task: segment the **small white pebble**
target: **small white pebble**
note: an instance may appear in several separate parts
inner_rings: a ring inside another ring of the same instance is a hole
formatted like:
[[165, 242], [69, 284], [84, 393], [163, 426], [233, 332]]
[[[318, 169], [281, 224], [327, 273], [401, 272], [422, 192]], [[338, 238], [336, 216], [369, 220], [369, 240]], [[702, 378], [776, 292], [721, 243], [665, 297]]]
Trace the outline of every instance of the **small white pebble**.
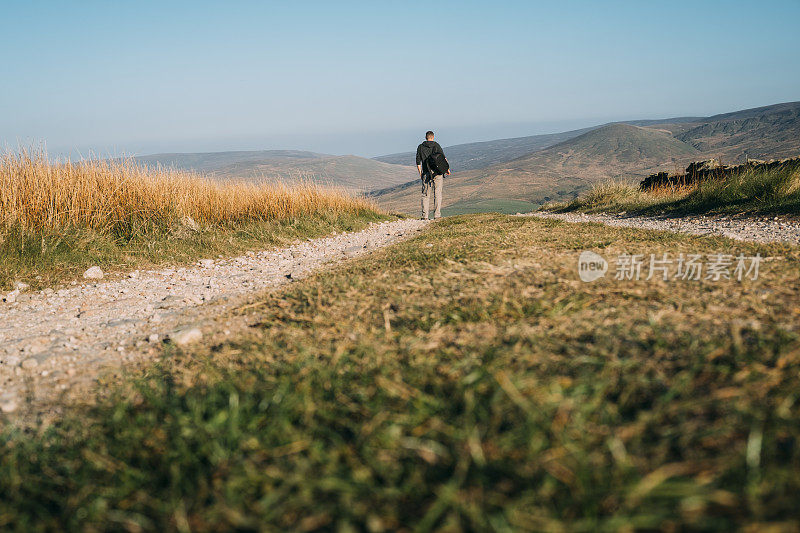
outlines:
[[18, 405], [15, 401], [11, 400], [0, 404], [0, 410], [4, 413], [9, 414], [14, 412], [18, 409]]

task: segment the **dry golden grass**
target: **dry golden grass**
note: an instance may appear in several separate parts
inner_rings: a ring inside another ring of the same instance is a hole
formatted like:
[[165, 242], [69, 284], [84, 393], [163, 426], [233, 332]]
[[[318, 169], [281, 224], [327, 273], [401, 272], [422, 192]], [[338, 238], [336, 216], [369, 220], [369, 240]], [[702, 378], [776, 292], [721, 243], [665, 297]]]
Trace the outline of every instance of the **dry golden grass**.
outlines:
[[642, 215], [668, 215], [677, 216], [697, 214], [784, 214], [796, 217], [800, 210], [800, 168], [788, 166], [783, 168], [766, 169], [755, 169], [723, 179], [705, 181], [692, 185], [663, 186], [643, 191], [637, 185], [628, 182], [614, 181], [597, 183], [592, 188], [568, 203], [547, 205], [543, 208], [559, 211], [624, 212]]
[[127, 161], [95, 160], [77, 163], [51, 163], [43, 152], [22, 152], [18, 154], [10, 153], [0, 157], [0, 227], [24, 232], [55, 231], [70, 228], [89, 229], [124, 239], [153, 230], [167, 229], [179, 223], [194, 225], [228, 225], [264, 221], [276, 221], [316, 214], [356, 214], [377, 211], [377, 207], [366, 199], [349, 197], [344, 191], [324, 188], [307, 183], [292, 186], [279, 184], [257, 184], [238, 182], [218, 183], [190, 173], [171, 170], [145, 168]]
[[550, 206], [544, 208], [569, 210], [582, 209], [590, 211], [605, 210], [612, 206], [625, 205], [649, 205], [656, 201], [667, 196], [672, 198], [679, 194], [674, 191], [659, 191], [659, 195], [652, 195], [648, 192], [641, 191], [636, 185], [625, 181], [607, 180], [595, 184], [587, 191], [569, 203]]
[[698, 188], [697, 184], [686, 185], [686, 184], [673, 185], [669, 184], [662, 184], [653, 187], [646, 192], [651, 196], [662, 198], [666, 197], [673, 200], [686, 197]]

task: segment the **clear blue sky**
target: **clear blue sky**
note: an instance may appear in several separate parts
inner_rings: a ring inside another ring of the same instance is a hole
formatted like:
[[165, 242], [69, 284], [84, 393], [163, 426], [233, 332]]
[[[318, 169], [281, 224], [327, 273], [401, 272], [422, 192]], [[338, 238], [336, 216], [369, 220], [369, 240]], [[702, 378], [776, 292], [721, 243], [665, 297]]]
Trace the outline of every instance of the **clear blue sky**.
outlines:
[[0, 17], [0, 147], [45, 142], [52, 153], [94, 150], [101, 153], [291, 148], [369, 155], [413, 149], [425, 129], [436, 129], [443, 144], [556, 131], [612, 120], [710, 114], [800, 99], [800, 0], [627, 2], [581, 1], [279, 2], [169, 2], [49, 1], [3, 2]]

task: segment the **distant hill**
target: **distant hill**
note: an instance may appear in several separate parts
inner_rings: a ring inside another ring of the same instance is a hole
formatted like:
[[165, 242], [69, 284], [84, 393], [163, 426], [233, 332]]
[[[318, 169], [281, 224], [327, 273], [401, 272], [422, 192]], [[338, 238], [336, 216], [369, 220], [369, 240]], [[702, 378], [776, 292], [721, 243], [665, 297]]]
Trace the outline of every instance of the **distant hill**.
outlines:
[[[447, 179], [444, 201], [449, 213], [495, 210], [509, 212], [531, 209], [546, 201], [573, 196], [596, 181], [611, 178], [638, 179], [655, 171], [683, 169], [689, 161], [715, 157], [729, 164], [743, 161], [745, 156], [758, 159], [781, 158], [800, 154], [800, 102], [791, 102], [711, 116], [628, 121], [559, 133], [503, 139], [444, 147], [455, 174]], [[178, 154], [159, 154], [136, 158], [139, 162], [200, 171], [220, 179], [235, 178], [274, 181], [307, 180], [344, 187], [351, 191], [368, 192], [389, 209], [416, 214], [419, 201], [418, 180], [412, 151], [369, 159], [350, 155], [340, 156], [293, 150], [271, 150]]]
[[[664, 132], [626, 124], [616, 123], [597, 128], [565, 141], [517, 159], [481, 169], [455, 173], [446, 179], [446, 191], [444, 195], [444, 206], [450, 211], [469, 211], [490, 200], [496, 206], [504, 207], [503, 200], [511, 207], [535, 206], [543, 202], [568, 196], [596, 181], [611, 178], [641, 177], [659, 169], [683, 166], [700, 154], [696, 149]], [[418, 203], [416, 188], [397, 188], [381, 192], [379, 202], [391, 210], [414, 213]]]
[[355, 192], [361, 192], [388, 187], [407, 182], [417, 177], [416, 169], [409, 166], [394, 165], [352, 155], [338, 156], [303, 151], [283, 150], [241, 151], [202, 153], [169, 153], [135, 157], [136, 161], [148, 165], [157, 165], [200, 172], [219, 179], [240, 179], [266, 181], [282, 181], [289, 182], [302, 179], [322, 184], [342, 187]]
[[732, 163], [743, 159], [745, 155], [756, 159], [792, 157], [800, 154], [800, 102], [792, 102], [713, 116], [696, 122], [693, 127], [677, 134], [676, 138], [692, 145], [702, 152], [712, 154]]
[[288, 150], [263, 150], [261, 151], [233, 151], [198, 153], [164, 153], [135, 157], [137, 161], [150, 165], [159, 164], [163, 166], [194, 170], [200, 172], [212, 172], [236, 164], [258, 163], [266, 160], [271, 161], [295, 161], [333, 157], [308, 151]]
[[[444, 147], [445, 152], [453, 167], [453, 171], [459, 171], [483, 168], [505, 161], [512, 160], [538, 150], [557, 144], [586, 132], [594, 128], [585, 128], [566, 132], [495, 140], [462, 144]], [[416, 155], [414, 151], [375, 157], [375, 160], [393, 164], [414, 165]]]
[[528, 160], [540, 160], [544, 157], [563, 166], [573, 164], [578, 160], [591, 160], [593, 164], [608, 167], [635, 165], [662, 164], [690, 156], [697, 156], [698, 150], [664, 132], [624, 123], [614, 123], [593, 130], [574, 138], [528, 156], [515, 160], [517, 166]]
[[[454, 171], [474, 170], [488, 167], [495, 164], [513, 160], [531, 153], [560, 143], [602, 126], [593, 126], [586, 128], [558, 133], [537, 135], [477, 142], [447, 146], [444, 149], [453, 166]], [[624, 123], [640, 126], [692, 123], [702, 119], [702, 117], [680, 117], [668, 119], [625, 121]], [[415, 165], [415, 152], [410, 151], [376, 157], [372, 159], [388, 163], [406, 165]]]
[[[444, 199], [446, 213], [471, 212], [477, 210], [496, 210], [510, 212], [536, 207], [543, 202], [573, 196], [596, 181], [610, 178], [637, 179], [653, 172], [680, 170], [692, 161], [712, 157], [720, 158], [729, 163], [743, 161], [745, 156], [763, 159], [787, 157], [800, 154], [800, 101], [699, 118], [695, 117], [635, 121], [610, 124], [577, 132], [564, 132], [565, 139], [514, 158], [509, 157], [511, 152], [502, 150], [502, 140], [445, 148], [455, 173], [446, 180]], [[380, 204], [392, 210], [417, 214], [419, 200], [415, 182], [374, 192]], [[516, 139], [518, 147], [537, 141], [546, 144], [556, 136], [536, 136]], [[493, 159], [494, 163], [459, 172], [459, 157], [467, 157], [467, 166], [474, 162], [480, 165]], [[459, 156], [459, 150], [475, 146], [475, 155]]]

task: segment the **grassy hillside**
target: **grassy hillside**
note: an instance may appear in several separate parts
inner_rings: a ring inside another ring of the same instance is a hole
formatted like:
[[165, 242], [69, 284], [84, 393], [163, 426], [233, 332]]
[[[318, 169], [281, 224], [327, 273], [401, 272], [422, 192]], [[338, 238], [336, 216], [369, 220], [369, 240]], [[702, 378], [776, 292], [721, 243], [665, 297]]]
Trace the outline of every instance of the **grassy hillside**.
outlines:
[[[444, 150], [455, 171], [461, 171], [478, 169], [518, 158], [577, 136], [590, 130], [592, 128], [587, 128], [560, 133], [539, 135], [462, 144], [444, 147]], [[387, 155], [374, 158], [376, 160], [392, 164], [409, 165], [415, 164], [415, 150], [403, 153]]]
[[[465, 212], [469, 205], [479, 201], [500, 200], [515, 202], [526, 202], [531, 205], [568, 198], [595, 182], [615, 177], [635, 178], [644, 176], [655, 170], [681, 168], [697, 156], [697, 150], [666, 133], [625, 124], [610, 124], [522, 158], [479, 170], [455, 173], [445, 180], [444, 204], [450, 212]], [[419, 203], [419, 187], [407, 187], [385, 192], [376, 198], [387, 209], [416, 214]]]
[[[615, 123], [596, 129], [542, 151], [550, 155], [561, 156], [565, 164], [572, 158], [592, 159], [600, 164], [614, 166], [626, 164], [651, 164], [655, 161], [663, 163], [668, 163], [697, 155], [697, 150], [675, 138], [663, 132], [622, 123]], [[514, 161], [511, 165], [521, 165], [529, 161], [539, 159], [541, 154], [533, 154]]]
[[800, 152], [800, 101], [713, 116], [701, 121], [694, 127], [678, 134], [677, 138], [692, 145], [702, 152], [714, 155], [730, 162], [743, 160], [745, 154], [752, 158], [776, 159], [797, 156]]
[[667, 189], [658, 189], [650, 191], [641, 191], [637, 185], [623, 182], [606, 182], [598, 184], [574, 200], [560, 204], [552, 204], [544, 207], [554, 211], [623, 212], [632, 215], [664, 215], [677, 216], [691, 214], [775, 214], [800, 215], [800, 167], [794, 166], [781, 169], [754, 170], [725, 179], [705, 182], [697, 186], [675, 190]]
[[[573, 196], [595, 183], [612, 178], [636, 178], [658, 170], [674, 171], [684, 168], [690, 161], [714, 157], [727, 162], [743, 161], [746, 152], [749, 157], [764, 158], [786, 157], [800, 154], [800, 101], [703, 118], [687, 117], [671, 119], [633, 121], [589, 129], [581, 135], [571, 135], [580, 132], [567, 132], [568, 139], [550, 146], [546, 146], [555, 136], [540, 136], [507, 140], [520, 143], [505, 150], [502, 140], [447, 148], [448, 157], [456, 171], [445, 193], [445, 202], [449, 213], [471, 212], [474, 206], [500, 206], [505, 213], [510, 211], [505, 206], [536, 205]], [[379, 202], [391, 209], [416, 214], [417, 204], [415, 187], [397, 187], [379, 192]], [[540, 142], [532, 152], [513, 158], [511, 154]], [[394, 156], [386, 156], [385, 160], [394, 160]], [[458, 168], [473, 169], [460, 172]]]
[[208, 153], [164, 154], [136, 157], [136, 161], [145, 164], [201, 172], [213, 178], [226, 179], [244, 179], [270, 183], [305, 181], [322, 185], [341, 187], [354, 192], [360, 192], [388, 187], [407, 182], [415, 178], [418, 172], [406, 162], [405, 166], [390, 164], [351, 155], [337, 156], [300, 151], [272, 150], [268, 151], [243, 151]]
[[[602, 125], [586, 128], [563, 132], [461, 144], [444, 147], [446, 153], [453, 166], [453, 170], [457, 171], [476, 170], [520, 158], [535, 152], [563, 142], [587, 132], [603, 126]], [[625, 123], [638, 126], [655, 126], [663, 128], [701, 121], [703, 117], [681, 117], [668, 119], [626, 121]], [[375, 160], [393, 164], [407, 165], [415, 163], [415, 151], [406, 152], [375, 157]]]
[[[800, 332], [796, 318], [800, 299], [800, 253], [796, 247], [739, 243], [727, 240], [493, 215], [447, 218], [419, 237], [294, 284], [247, 309], [250, 333], [185, 352], [167, 347], [161, 365], [110, 391], [95, 407], [76, 407], [51, 428], [33, 435], [7, 429], [0, 438], [0, 529], [211, 531], [231, 530], [452, 531], [791, 531], [797, 529], [800, 500]], [[585, 248], [611, 258], [623, 253], [728, 253], [782, 258], [764, 263], [756, 281], [615, 281], [612, 275], [589, 284], [577, 280], [576, 259]]]
[[361, 226], [382, 216], [370, 201], [351, 197], [338, 190], [327, 190], [307, 184], [293, 187], [233, 183], [219, 184], [195, 175], [173, 171], [149, 171], [130, 162], [91, 161], [78, 164], [51, 164], [43, 154], [8, 154], [0, 158], [0, 289], [7, 288], [16, 281], [24, 281], [37, 288], [73, 278], [89, 266], [99, 265], [105, 270], [119, 270], [169, 262], [190, 260], [203, 254], [232, 253], [245, 249], [262, 248], [290, 238]]

